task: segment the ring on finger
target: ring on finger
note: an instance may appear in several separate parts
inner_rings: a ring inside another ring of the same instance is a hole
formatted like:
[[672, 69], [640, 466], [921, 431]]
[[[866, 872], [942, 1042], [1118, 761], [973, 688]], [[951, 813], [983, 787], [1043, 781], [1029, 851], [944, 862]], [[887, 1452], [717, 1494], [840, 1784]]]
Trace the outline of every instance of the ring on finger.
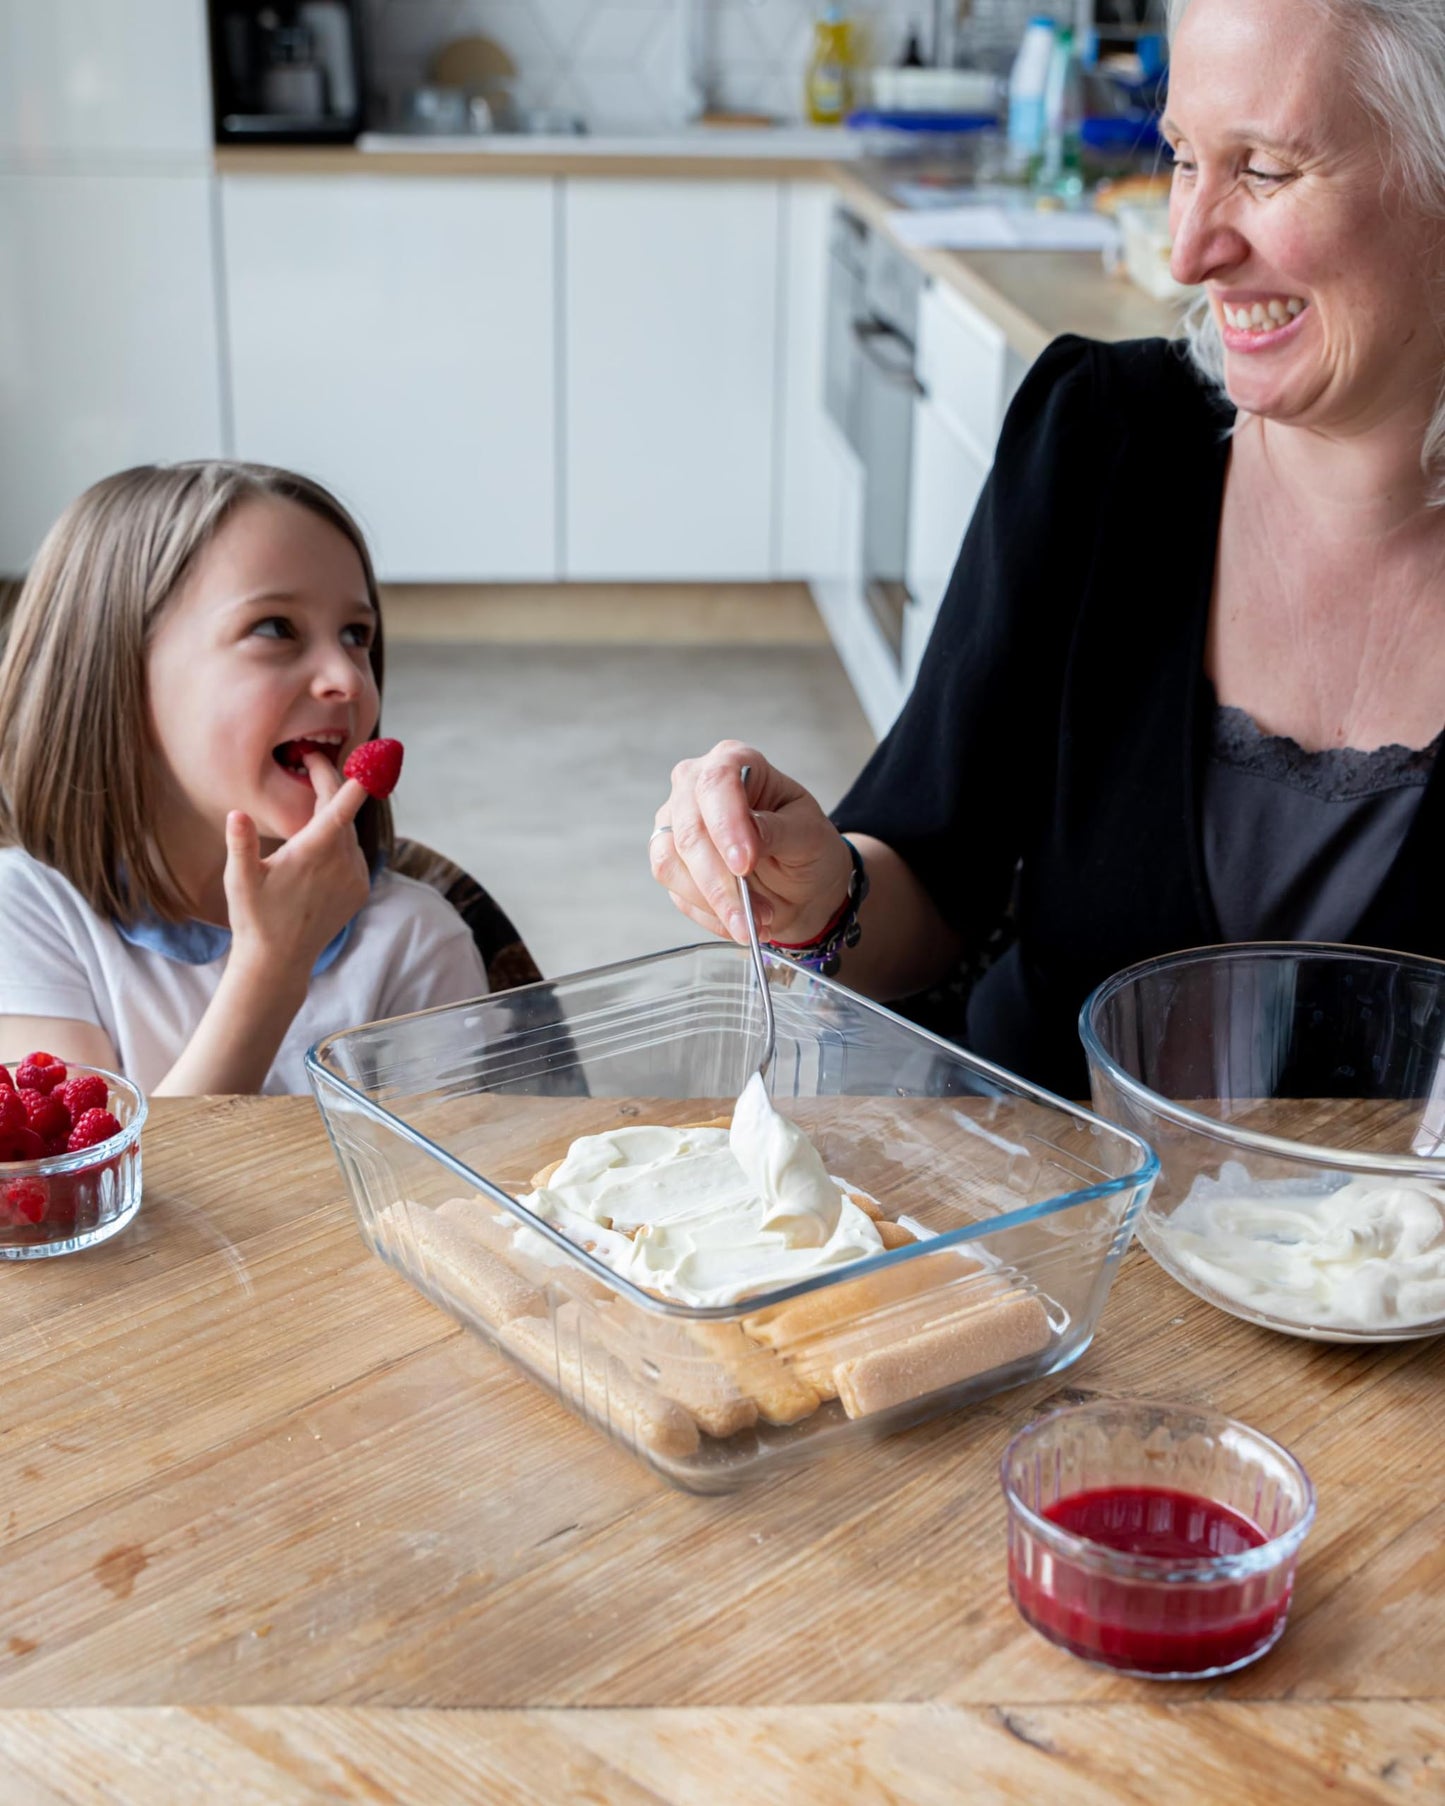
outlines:
[[653, 829], [648, 839], [649, 847], [659, 836], [673, 834], [673, 827], [669, 824], [660, 824]]

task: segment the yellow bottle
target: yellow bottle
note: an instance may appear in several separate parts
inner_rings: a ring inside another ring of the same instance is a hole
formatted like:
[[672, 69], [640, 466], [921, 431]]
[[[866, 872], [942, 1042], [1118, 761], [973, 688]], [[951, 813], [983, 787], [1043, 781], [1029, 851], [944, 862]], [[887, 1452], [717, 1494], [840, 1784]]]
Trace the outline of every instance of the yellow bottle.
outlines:
[[815, 24], [813, 48], [807, 70], [805, 96], [808, 117], [814, 124], [840, 124], [851, 108], [856, 56], [851, 29], [840, 4], [827, 4]]

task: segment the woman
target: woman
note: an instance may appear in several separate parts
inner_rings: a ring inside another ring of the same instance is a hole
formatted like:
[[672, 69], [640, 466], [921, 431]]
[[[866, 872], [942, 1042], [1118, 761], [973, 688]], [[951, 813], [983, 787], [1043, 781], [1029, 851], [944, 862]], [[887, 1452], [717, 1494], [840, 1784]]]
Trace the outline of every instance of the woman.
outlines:
[[1445, 956], [1445, 910], [1439, 903], [1445, 788], [1436, 757], [1445, 706], [1445, 20], [1434, 0], [1186, 0], [1177, 7], [1166, 133], [1176, 155], [1172, 199], [1175, 277], [1203, 288], [1187, 344], [1055, 342], [1016, 396], [912, 698], [833, 818], [758, 752], [729, 742], [677, 767], [650, 846], [653, 871], [685, 913], [708, 930], [741, 936], [734, 873], [748, 873], [768, 938], [838, 959], [843, 981], [881, 1000], [910, 997], [978, 958], [1012, 903], [1013, 945], [984, 972], [946, 1028], [974, 1050], [1065, 1094], [1085, 1089], [1075, 1018], [1086, 992], [1113, 969], [1175, 947], [1256, 938], [1349, 940]]

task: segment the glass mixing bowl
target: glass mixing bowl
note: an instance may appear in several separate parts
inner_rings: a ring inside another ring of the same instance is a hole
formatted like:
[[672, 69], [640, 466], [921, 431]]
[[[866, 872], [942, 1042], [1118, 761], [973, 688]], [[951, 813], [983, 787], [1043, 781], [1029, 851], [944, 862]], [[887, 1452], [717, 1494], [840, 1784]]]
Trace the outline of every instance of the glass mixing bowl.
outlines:
[[1377, 1341], [1429, 1336], [1445, 1331], [1445, 962], [1366, 948], [1305, 943], [1256, 943], [1179, 952], [1133, 966], [1106, 980], [1087, 1000], [1079, 1018], [1095, 1109], [1148, 1141], [1159, 1154], [1162, 1172], [1136, 1225], [1141, 1241], [1162, 1267], [1193, 1292], [1236, 1316], [1296, 1335], [1336, 1341]]

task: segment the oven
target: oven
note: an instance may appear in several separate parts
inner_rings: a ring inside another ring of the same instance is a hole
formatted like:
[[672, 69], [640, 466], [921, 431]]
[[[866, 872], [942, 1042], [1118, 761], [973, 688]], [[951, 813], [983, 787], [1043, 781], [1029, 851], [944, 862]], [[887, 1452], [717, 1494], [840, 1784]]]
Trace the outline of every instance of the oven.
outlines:
[[825, 402], [829, 413], [864, 468], [861, 563], [865, 604], [897, 670], [902, 671], [905, 616], [910, 600], [905, 581], [909, 512], [914, 406], [922, 391], [914, 367], [918, 309], [924, 279], [910, 259], [848, 211], [836, 208], [830, 233], [825, 365]]

